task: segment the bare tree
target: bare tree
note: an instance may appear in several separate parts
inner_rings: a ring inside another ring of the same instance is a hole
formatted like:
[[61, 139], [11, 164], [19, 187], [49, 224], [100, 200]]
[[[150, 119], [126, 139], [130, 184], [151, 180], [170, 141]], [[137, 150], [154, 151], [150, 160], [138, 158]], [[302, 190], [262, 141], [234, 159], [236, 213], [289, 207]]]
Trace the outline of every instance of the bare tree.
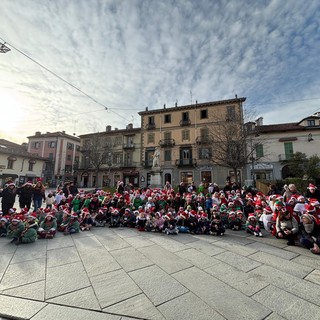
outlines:
[[[86, 167], [94, 170], [95, 172], [96, 179], [98, 179], [98, 175], [101, 169], [108, 165], [110, 169], [110, 161], [112, 161], [112, 152], [113, 142], [109, 137], [109, 139], [102, 135], [95, 134], [85, 140], [83, 145], [81, 151], [83, 155], [83, 159]], [[98, 181], [95, 181], [96, 186]]]

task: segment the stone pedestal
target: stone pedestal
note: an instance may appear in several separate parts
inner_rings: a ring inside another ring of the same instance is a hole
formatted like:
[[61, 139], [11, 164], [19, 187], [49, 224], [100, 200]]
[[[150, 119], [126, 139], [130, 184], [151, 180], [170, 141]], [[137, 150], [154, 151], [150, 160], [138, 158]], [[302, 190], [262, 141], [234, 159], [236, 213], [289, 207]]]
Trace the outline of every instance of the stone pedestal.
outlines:
[[153, 188], [162, 188], [163, 186], [162, 180], [161, 171], [159, 167], [155, 167], [157, 168], [152, 168], [151, 172], [150, 187]]

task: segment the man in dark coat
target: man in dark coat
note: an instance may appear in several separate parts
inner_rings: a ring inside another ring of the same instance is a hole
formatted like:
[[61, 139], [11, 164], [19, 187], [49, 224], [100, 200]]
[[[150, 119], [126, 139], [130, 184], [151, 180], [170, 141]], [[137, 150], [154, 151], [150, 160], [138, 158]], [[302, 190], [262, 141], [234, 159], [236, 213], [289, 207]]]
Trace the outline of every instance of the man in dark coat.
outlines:
[[14, 207], [15, 199], [17, 193], [17, 189], [15, 185], [12, 181], [9, 181], [6, 185], [4, 189], [0, 190], [0, 197], [2, 197], [2, 209], [3, 215], [7, 215], [9, 213], [9, 209]]
[[34, 187], [33, 186], [32, 181], [29, 181], [23, 185], [19, 188], [18, 187], [17, 193], [19, 196], [19, 204], [21, 209], [27, 207], [29, 211], [31, 206], [34, 191]]

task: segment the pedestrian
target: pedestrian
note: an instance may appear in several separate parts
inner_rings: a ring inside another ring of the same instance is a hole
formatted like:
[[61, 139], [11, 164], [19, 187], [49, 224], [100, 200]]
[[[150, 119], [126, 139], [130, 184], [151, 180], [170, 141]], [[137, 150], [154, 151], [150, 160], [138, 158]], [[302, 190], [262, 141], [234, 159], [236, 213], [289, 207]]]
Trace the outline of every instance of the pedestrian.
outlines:
[[27, 207], [28, 210], [30, 210], [31, 205], [34, 192], [34, 188], [33, 184], [31, 180], [29, 180], [23, 185], [17, 189], [17, 193], [19, 196], [19, 204], [21, 209]]
[[33, 199], [34, 204], [34, 208], [33, 211], [36, 212], [42, 206], [42, 202], [46, 200], [45, 195], [45, 188], [43, 184], [42, 183], [41, 179], [38, 179], [34, 188]]
[[9, 213], [9, 209], [13, 208], [14, 206], [16, 196], [17, 192], [17, 189], [15, 185], [12, 181], [8, 181], [6, 184], [4, 189], [0, 190], [0, 197], [2, 197], [2, 209], [3, 215], [7, 215]]

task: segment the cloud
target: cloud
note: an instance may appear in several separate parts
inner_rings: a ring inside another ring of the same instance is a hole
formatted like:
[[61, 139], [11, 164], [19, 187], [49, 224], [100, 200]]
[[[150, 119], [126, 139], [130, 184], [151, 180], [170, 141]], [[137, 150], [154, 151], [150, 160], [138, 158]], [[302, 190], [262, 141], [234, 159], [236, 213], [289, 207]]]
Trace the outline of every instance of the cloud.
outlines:
[[[26, 117], [12, 121], [16, 131], [1, 130], [0, 134], [24, 141], [36, 131], [51, 131], [64, 130], [68, 133], [82, 134], [104, 130], [107, 124], [122, 128], [130, 121], [136, 126], [141, 125], [138, 113], [146, 108], [162, 108], [163, 104], [173, 106], [177, 100], [179, 105], [231, 98], [235, 95], [247, 97], [246, 106], [256, 106], [266, 123], [298, 121], [316, 110], [319, 100], [306, 100], [310, 98], [319, 98], [319, 33], [320, 9], [319, 1], [230, 1], [188, 0], [142, 1], [62, 0], [52, 1], [2, 0], [0, 18], [2, 26], [0, 37], [84, 92], [98, 102], [108, 107], [108, 111], [88, 97], [39, 66], [14, 49], [9, 53], [0, 56], [0, 94], [14, 98], [18, 95], [19, 101], [14, 108], [16, 113], [23, 111]], [[9, 107], [2, 102], [1, 111]], [[292, 104], [285, 101], [305, 100]]]

